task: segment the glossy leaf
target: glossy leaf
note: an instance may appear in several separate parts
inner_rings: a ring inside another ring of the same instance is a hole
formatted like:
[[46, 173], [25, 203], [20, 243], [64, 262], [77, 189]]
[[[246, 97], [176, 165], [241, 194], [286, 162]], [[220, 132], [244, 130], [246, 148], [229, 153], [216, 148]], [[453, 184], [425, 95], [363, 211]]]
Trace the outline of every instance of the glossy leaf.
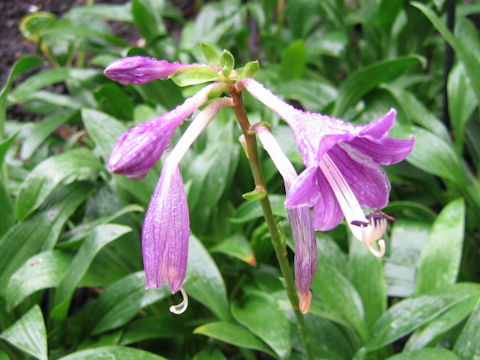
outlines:
[[173, 74], [171, 78], [178, 86], [183, 87], [192, 85], [201, 84], [207, 82], [214, 81], [219, 79], [219, 75], [217, 70], [205, 65], [192, 65], [180, 69]]
[[188, 294], [208, 308], [220, 319], [224, 321], [231, 321], [231, 316], [229, 310], [225, 285], [222, 277], [215, 263], [202, 244], [196, 237], [190, 235], [189, 246], [189, 254], [187, 266], [187, 274], [184, 286]]
[[200, 45], [202, 52], [206, 59], [208, 64], [218, 67], [220, 67], [221, 66], [220, 57], [214, 47], [206, 43], [200, 41]]
[[0, 239], [0, 262], [2, 266], [0, 269], [0, 294], [4, 294], [7, 282], [11, 275], [25, 262], [39, 251], [53, 248], [66, 221], [90, 193], [92, 187], [84, 183], [75, 183], [55, 193], [44, 209], [25, 221], [17, 224]]
[[5, 330], [0, 334], [0, 338], [2, 338], [21, 350], [41, 360], [47, 360], [47, 335], [43, 316], [40, 308], [38, 305], [34, 305], [31, 309], [9, 328]]
[[274, 355], [270, 348], [267, 346], [259, 339], [244, 327], [232, 323], [222, 322], [213, 322], [197, 327], [194, 331], [195, 334], [201, 334], [239, 347], [261, 351], [274, 356]]
[[438, 348], [428, 348], [424, 349], [410, 351], [406, 351], [396, 355], [390, 357], [386, 360], [461, 360], [454, 353], [446, 349]]
[[59, 251], [51, 250], [40, 253], [27, 260], [11, 277], [6, 288], [6, 297], [8, 308], [14, 308], [19, 304], [27, 297], [37, 291], [43, 289], [56, 287], [59, 283], [67, 270], [72, 259], [72, 255]]
[[133, 116], [133, 102], [129, 96], [116, 84], [109, 83], [104, 85], [94, 93], [96, 99], [105, 109], [116, 117], [125, 119], [130, 120]]
[[212, 252], [218, 252], [223, 253], [227, 255], [235, 257], [255, 267], [257, 263], [253, 252], [248, 241], [243, 235], [239, 234], [235, 234], [230, 236], [213, 247], [209, 249], [211, 253]]
[[469, 315], [478, 303], [479, 299], [479, 296], [473, 296], [458, 303], [448, 310], [440, 315], [424, 326], [414, 332], [409, 338], [404, 348], [405, 351], [419, 349], [426, 347], [437, 338], [458, 324]]
[[14, 78], [29, 70], [39, 66], [43, 64], [43, 60], [39, 57], [35, 56], [27, 56], [20, 59], [15, 63], [11, 69], [5, 84], [0, 93], [0, 134], [3, 139], [3, 128], [6, 117], [7, 96], [9, 92], [13, 82]]
[[155, 354], [142, 350], [134, 348], [129, 347], [117, 346], [108, 346], [104, 347], [100, 347], [79, 351], [63, 357], [59, 358], [59, 360], [81, 360], [98, 359], [121, 360], [127, 359], [132, 360], [166, 360], [165, 358]]
[[453, 182], [461, 186], [465, 182], [460, 162], [452, 146], [432, 133], [419, 127], [413, 126], [405, 126], [393, 131], [394, 136], [399, 136], [405, 138], [411, 135], [415, 136], [415, 145], [412, 151], [406, 159], [410, 163], [416, 167], [430, 174], [436, 175]]
[[451, 202], [443, 209], [434, 223], [429, 237], [422, 250], [417, 274], [416, 285], [416, 294], [423, 294], [438, 287], [455, 283], [459, 270], [463, 245], [464, 227], [465, 219], [465, 205], [463, 199], [458, 199]]
[[148, 41], [152, 41], [156, 36], [160, 35], [161, 31], [163, 27], [161, 23], [157, 23], [153, 15], [149, 10], [142, 2], [138, 0], [134, 0], [132, 3], [132, 12], [134, 23], [139, 33]]
[[92, 152], [86, 149], [79, 148], [59, 155], [53, 156], [45, 160], [35, 167], [33, 171], [29, 173], [22, 184], [17, 198], [16, 209], [16, 213], [17, 219], [22, 220], [26, 218], [45, 201], [45, 200], [59, 184], [68, 178], [71, 182], [73, 178], [86, 178], [91, 176], [93, 170], [99, 170], [103, 168], [98, 159], [94, 156]]
[[469, 47], [464, 44], [459, 38], [454, 36], [448, 29], [442, 20], [430, 9], [423, 4], [416, 2], [412, 2], [412, 5], [418, 8], [430, 21], [454, 50], [459, 59], [461, 60], [465, 67], [465, 69], [477, 98], [477, 101], [480, 102], [480, 77], [478, 74], [478, 68], [480, 68], [480, 62], [470, 51]]
[[39, 122], [32, 124], [27, 124], [22, 128], [20, 136], [23, 140], [20, 156], [23, 160], [31, 157], [37, 149], [47, 138], [50, 135], [61, 125], [71, 120], [78, 112], [74, 111], [69, 111], [59, 112], [46, 117]]
[[305, 46], [302, 40], [298, 40], [289, 45], [284, 52], [280, 66], [279, 75], [283, 81], [288, 81], [293, 79], [300, 78], [303, 74], [305, 69], [306, 61], [306, 51]]
[[285, 315], [278, 307], [276, 303], [269, 297], [260, 295], [248, 295], [242, 301], [233, 303], [231, 308], [234, 318], [240, 323], [249, 329], [253, 333], [259, 337], [272, 348], [279, 357], [283, 359], [288, 358], [291, 350], [290, 333], [290, 324]]
[[72, 261], [70, 266], [56, 290], [54, 300], [54, 307], [50, 315], [54, 320], [63, 320], [67, 314], [68, 308], [74, 291], [77, 285], [80, 281], [98, 252], [110, 242], [115, 240], [131, 230], [131, 228], [123, 225], [106, 224], [98, 226], [92, 234], [85, 240]]
[[480, 332], [480, 303], [478, 303], [460, 333], [454, 346], [453, 351], [457, 354], [463, 359], [474, 359], [480, 356], [480, 338], [478, 335]]
[[[231, 223], [245, 223], [263, 216], [261, 206], [258, 202], [246, 201], [240, 206], [238, 208], [235, 216], [229, 219]], [[286, 210], [284, 204], [285, 196], [279, 195], [269, 195], [269, 197], [274, 215], [286, 218], [287, 216]]]
[[366, 94], [380, 84], [388, 82], [393, 80], [402, 74], [406, 70], [415, 65], [421, 65], [424, 59], [416, 56], [398, 58], [391, 60], [384, 60], [361, 69], [349, 76], [340, 86], [338, 96], [333, 113], [334, 116], [340, 117], [345, 113], [348, 108], [353, 106]]
[[365, 314], [365, 321], [368, 332], [373, 326], [386, 310], [387, 306], [386, 281], [385, 279], [383, 263], [379, 258], [372, 256], [365, 246], [365, 245], [355, 239], [351, 239], [349, 256], [350, 274], [349, 278], [360, 296], [362, 301]]
[[462, 301], [472, 297], [478, 297], [480, 294], [480, 289], [477, 284], [463, 283], [447, 286], [436, 289], [424, 295], [417, 296], [400, 301], [390, 308], [379, 320], [373, 328], [372, 333], [365, 346], [368, 351], [374, 350], [391, 343], [432, 320], [444, 312]]
[[[170, 312], [166, 312], [155, 316], [148, 315], [131, 322], [124, 327], [124, 331], [119, 345], [126, 345], [139, 342], [146, 340], [162, 338], [177, 339], [183, 336], [187, 336], [191, 334], [191, 328], [187, 327], [185, 323], [181, 321], [176, 317], [172, 317]], [[169, 292], [165, 288], [165, 292]], [[141, 291], [145, 293], [142, 289]]]

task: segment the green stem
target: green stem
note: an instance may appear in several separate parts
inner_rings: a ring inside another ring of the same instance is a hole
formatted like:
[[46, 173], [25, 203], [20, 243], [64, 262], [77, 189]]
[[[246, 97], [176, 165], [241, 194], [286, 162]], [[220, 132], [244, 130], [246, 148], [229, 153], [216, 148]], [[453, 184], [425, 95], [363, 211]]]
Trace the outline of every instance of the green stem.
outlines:
[[[267, 225], [269, 229], [274, 250], [283, 276], [288, 297], [297, 319], [298, 326], [302, 337], [304, 341], [306, 353], [309, 360], [313, 360], [314, 358], [311, 348], [311, 342], [303, 314], [300, 312], [295, 283], [287, 257], [287, 250], [284, 242], [283, 242], [274, 217], [268, 196], [265, 196], [260, 202]], [[247, 156], [256, 187], [266, 191], [266, 186], [258, 157], [256, 137], [255, 133], [250, 129], [250, 125], [243, 102], [241, 91], [234, 87], [229, 91], [234, 103], [233, 108], [245, 138]]]

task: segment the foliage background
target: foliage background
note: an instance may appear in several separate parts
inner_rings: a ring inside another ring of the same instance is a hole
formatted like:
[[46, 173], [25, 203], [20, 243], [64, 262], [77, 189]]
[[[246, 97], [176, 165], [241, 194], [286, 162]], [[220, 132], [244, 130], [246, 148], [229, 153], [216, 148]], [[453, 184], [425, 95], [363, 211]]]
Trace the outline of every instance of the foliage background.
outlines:
[[[258, 58], [262, 67], [256, 78], [297, 107], [341, 117], [354, 123], [373, 121], [394, 106], [399, 111], [393, 137], [416, 136], [415, 149], [405, 162], [386, 169], [392, 182], [391, 202], [385, 211], [397, 217], [387, 238], [388, 252], [384, 259], [375, 259], [357, 242], [351, 240], [344, 224], [327, 233], [318, 233], [319, 267], [313, 284], [313, 302], [307, 321], [317, 359], [472, 359], [480, 357], [479, 212], [480, 123], [479, 119], [480, 81], [479, 2], [378, 0], [354, 1], [333, 0], [193, 2], [195, 16], [186, 19], [172, 3], [160, 0], [133, 0], [120, 5], [90, 4], [73, 8], [61, 16], [33, 12], [19, 23], [23, 35], [37, 46], [37, 55], [21, 57], [11, 69], [0, 96], [0, 237], [0, 359], [100, 359], [191, 359], [304, 359], [304, 350], [281, 281], [259, 205], [240, 196], [254, 187], [247, 163], [236, 139], [240, 132], [229, 109], [222, 110], [181, 164], [189, 201], [192, 230], [186, 288], [192, 299], [188, 311], [179, 317], [169, 313], [168, 307], [179, 300], [165, 289], [145, 291], [139, 238], [145, 209], [162, 168], [160, 163], [140, 183], [108, 173], [104, 165], [118, 136], [134, 124], [145, 121], [174, 107], [197, 88], [178, 88], [170, 81], [157, 81], [139, 86], [119, 86], [103, 76], [102, 68], [116, 58], [138, 54], [188, 63], [205, 61], [198, 46], [201, 41], [232, 51], [239, 66]], [[291, 159], [301, 171], [301, 160], [288, 127], [246, 95], [251, 122], [268, 121]], [[283, 184], [267, 155], [262, 158], [274, 210], [292, 248], [284, 206]], [[111, 27], [120, 24], [136, 29], [143, 40], [135, 45], [114, 34]], [[455, 27], [452, 33], [445, 26], [448, 4], [455, 4]], [[6, 116], [7, 110], [20, 106], [25, 116]], [[446, 42], [453, 48], [454, 60], [450, 71]]]

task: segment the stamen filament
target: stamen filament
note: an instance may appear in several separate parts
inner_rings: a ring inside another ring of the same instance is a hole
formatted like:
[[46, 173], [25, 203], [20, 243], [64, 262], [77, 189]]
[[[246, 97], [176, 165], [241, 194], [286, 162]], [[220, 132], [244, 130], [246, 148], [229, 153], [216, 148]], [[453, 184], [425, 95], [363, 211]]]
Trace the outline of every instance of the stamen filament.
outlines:
[[183, 298], [182, 302], [176, 305], [173, 305], [169, 308], [170, 312], [174, 313], [175, 314], [181, 314], [186, 311], [186, 310], [188, 306], [188, 298], [187, 294], [183, 288], [182, 286], [180, 289], [181, 294]]

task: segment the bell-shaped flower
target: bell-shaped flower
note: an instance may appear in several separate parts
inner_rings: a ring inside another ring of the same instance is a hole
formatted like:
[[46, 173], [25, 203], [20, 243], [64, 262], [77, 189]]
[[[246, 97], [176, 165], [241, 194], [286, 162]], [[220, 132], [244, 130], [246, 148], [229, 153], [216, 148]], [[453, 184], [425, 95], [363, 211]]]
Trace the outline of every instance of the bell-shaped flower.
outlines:
[[[318, 259], [317, 256], [317, 247], [311, 211], [309, 206], [301, 206], [293, 208], [287, 208], [287, 212], [295, 244], [295, 280], [298, 291], [299, 299], [299, 308], [301, 312], [305, 314], [309, 311], [312, 295], [310, 290], [313, 278], [316, 271]], [[297, 174], [294, 168], [269, 130], [265, 126], [257, 125], [253, 127], [256, 132], [264, 148], [267, 152], [282, 176], [284, 181], [287, 196], [289, 195], [292, 185], [297, 178]]]
[[231, 105], [232, 101], [228, 98], [222, 98], [210, 104], [198, 114], [184, 133], [165, 161], [160, 179], [152, 196], [146, 215], [142, 232], [142, 250], [146, 280], [146, 287], [161, 287], [166, 282], [173, 293], [180, 290], [185, 300], [177, 306], [173, 306], [170, 310], [175, 313], [182, 313], [188, 304], [187, 296], [182, 287], [186, 273], [188, 250], [188, 241], [190, 233], [188, 206], [182, 178], [179, 169], [179, 163], [190, 147], [209, 123], [217, 114], [221, 107]]
[[[413, 149], [415, 139], [403, 140], [391, 138], [387, 135], [395, 121], [396, 113], [393, 109], [377, 121], [356, 126], [325, 115], [298, 110], [277, 97], [255, 80], [247, 78], [240, 83], [248, 92], [271, 109], [280, 117], [285, 120], [292, 129], [306, 168], [293, 184], [286, 202], [288, 208], [303, 206], [314, 207], [314, 225], [316, 230], [327, 231], [337, 226], [344, 216], [355, 237], [366, 244], [370, 251], [377, 256], [382, 256], [385, 251], [385, 243], [381, 238], [386, 228], [386, 220], [391, 218], [378, 211], [366, 216], [362, 208], [382, 208], [387, 205], [390, 189], [389, 179], [380, 164], [389, 165], [403, 160]], [[379, 240], [379, 250], [375, 249], [371, 244]]]
[[104, 71], [104, 74], [108, 77], [124, 85], [130, 84], [139, 85], [157, 79], [165, 78], [171, 75], [180, 69], [188, 65], [176, 63], [171, 63], [165, 60], [159, 60], [152, 58], [141, 56], [132, 56], [118, 59], [109, 64]]
[[121, 136], [112, 150], [108, 163], [109, 170], [114, 173], [125, 175], [135, 180], [141, 180], [146, 176], [151, 167], [155, 165], [164, 152], [176, 128], [190, 115], [208, 100], [208, 96], [210, 91], [218, 87], [221, 83], [214, 83], [205, 87], [174, 109], [160, 116], [138, 125], [130, 129]]

